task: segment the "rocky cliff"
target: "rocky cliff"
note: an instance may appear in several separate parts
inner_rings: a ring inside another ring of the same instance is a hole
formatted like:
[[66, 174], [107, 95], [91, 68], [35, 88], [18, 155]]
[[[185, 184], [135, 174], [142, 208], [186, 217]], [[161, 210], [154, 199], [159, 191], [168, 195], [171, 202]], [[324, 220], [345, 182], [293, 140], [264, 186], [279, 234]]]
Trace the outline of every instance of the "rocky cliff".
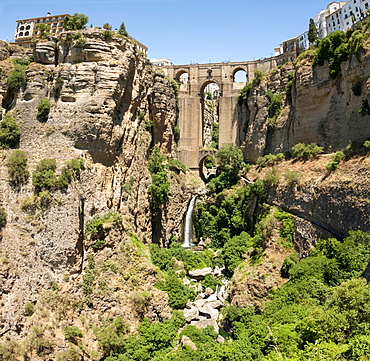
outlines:
[[[276, 69], [263, 78], [259, 86], [253, 88], [244, 107], [247, 115], [240, 137], [246, 159], [252, 161], [265, 154], [291, 151], [292, 146], [301, 142], [307, 144], [315, 142], [323, 146], [328, 153], [337, 151], [347, 146], [350, 141], [363, 142], [370, 134], [370, 124], [368, 116], [363, 116], [358, 112], [364, 101], [369, 101], [370, 54], [368, 50], [363, 50], [358, 54], [350, 56], [349, 60], [342, 62], [340, 75], [333, 79], [330, 75], [327, 61], [323, 66], [312, 66], [312, 55], [308, 54], [294, 64], [290, 63]], [[274, 94], [283, 94], [283, 108], [280, 115], [273, 124], [269, 123], [269, 106], [268, 89]], [[291, 78], [291, 96], [286, 96], [288, 83]], [[358, 87], [359, 91], [354, 93], [353, 87]]]
[[[132, 321], [132, 330], [144, 314], [154, 320], [169, 317], [166, 293], [152, 288], [157, 279], [154, 267], [148, 261], [140, 242], [166, 243], [173, 233], [178, 235], [186, 204], [193, 190], [199, 186], [189, 177], [187, 184], [176, 174], [170, 175], [172, 195], [166, 206], [167, 216], [162, 223], [164, 239], [152, 239], [150, 206], [148, 192], [151, 179], [147, 164], [150, 147], [159, 145], [163, 154], [171, 156], [174, 150], [173, 129], [176, 119], [176, 98], [170, 82], [150, 65], [133, 40], [117, 35], [107, 39], [102, 31], [71, 32], [34, 45], [33, 60], [25, 69], [27, 83], [19, 87], [11, 88], [6, 81], [14, 68], [14, 59], [27, 58], [30, 54], [6, 43], [0, 43], [0, 89], [1, 115], [7, 111], [16, 119], [21, 131], [19, 149], [27, 152], [29, 172], [33, 172], [42, 159], [56, 159], [57, 175], [68, 160], [83, 159], [83, 171], [63, 189], [53, 188], [45, 194], [36, 194], [30, 178], [25, 185], [14, 187], [10, 182], [6, 164], [13, 150], [3, 150], [1, 154], [0, 171], [1, 203], [7, 215], [7, 222], [1, 236], [0, 267], [0, 335], [0, 339], [24, 339], [8, 352], [19, 356], [26, 353], [32, 360], [43, 359], [39, 354], [56, 354], [69, 348], [62, 331], [66, 326], [77, 323], [86, 335], [81, 341], [87, 348], [85, 357], [93, 359], [99, 358], [98, 344], [91, 327], [104, 327], [104, 320], [121, 318]], [[42, 99], [49, 99], [50, 109], [47, 120], [37, 117], [38, 107]], [[88, 243], [88, 228], [92, 233], [94, 228], [104, 233], [104, 245], [92, 241], [100, 240], [91, 236]], [[43, 340], [43, 347], [32, 344], [34, 339]]]

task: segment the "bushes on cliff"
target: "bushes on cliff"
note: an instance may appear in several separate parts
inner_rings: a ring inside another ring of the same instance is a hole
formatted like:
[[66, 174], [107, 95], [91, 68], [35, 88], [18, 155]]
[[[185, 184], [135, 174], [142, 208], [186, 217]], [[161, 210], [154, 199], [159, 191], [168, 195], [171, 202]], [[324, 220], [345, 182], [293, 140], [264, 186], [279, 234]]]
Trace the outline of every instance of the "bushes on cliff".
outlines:
[[35, 188], [36, 195], [42, 191], [67, 188], [69, 183], [74, 179], [79, 179], [80, 173], [84, 166], [84, 162], [82, 158], [78, 159], [73, 159], [65, 164], [61, 171], [61, 173], [58, 177], [56, 174], [56, 159], [44, 159], [40, 161], [32, 175], [32, 183]]
[[217, 163], [217, 177], [212, 179], [208, 184], [208, 188], [212, 191], [217, 193], [221, 192], [224, 188], [229, 188], [237, 183], [240, 178], [239, 173], [245, 166], [244, 160], [242, 152], [240, 148], [233, 144], [227, 144], [222, 146], [220, 150], [215, 155]]
[[329, 162], [326, 166], [327, 170], [331, 172], [336, 170], [338, 166], [340, 161], [345, 158], [345, 153], [341, 151], [340, 151], [336, 153], [335, 154], [332, 158], [331, 162]]
[[5, 210], [3, 206], [0, 206], [0, 233], [5, 226], [7, 221], [7, 215]]
[[74, 13], [73, 16], [67, 17], [64, 20], [63, 24], [63, 28], [66, 30], [77, 30], [84, 29], [89, 20], [89, 18], [84, 14]]
[[9, 157], [7, 161], [7, 165], [9, 177], [10, 184], [14, 186], [19, 186], [26, 183], [29, 178], [29, 172], [27, 168], [27, 154], [25, 151], [15, 150]]
[[15, 63], [14, 68], [10, 74], [7, 79], [7, 84], [10, 89], [15, 90], [20, 88], [26, 85], [27, 81], [27, 76], [25, 71], [26, 67], [27, 66], [23, 65]]
[[3, 118], [3, 119], [0, 123], [0, 148], [6, 149], [11, 148], [15, 148], [18, 146], [20, 139], [21, 133], [17, 123], [13, 116], [9, 113], [6, 113]]
[[50, 110], [50, 102], [48, 98], [43, 98], [38, 105], [37, 112], [37, 118], [41, 120], [42, 122], [46, 122], [48, 118]]
[[323, 153], [323, 147], [318, 146], [316, 143], [312, 143], [307, 145], [303, 143], [298, 143], [292, 147], [292, 156], [297, 159], [300, 160], [306, 160], [317, 157], [319, 154]]
[[269, 119], [268, 120], [268, 125], [269, 127], [274, 129], [276, 125], [276, 121], [280, 114], [282, 110], [283, 104], [284, 94], [273, 94], [271, 90], [268, 90], [266, 94], [267, 97], [269, 101], [268, 110]]

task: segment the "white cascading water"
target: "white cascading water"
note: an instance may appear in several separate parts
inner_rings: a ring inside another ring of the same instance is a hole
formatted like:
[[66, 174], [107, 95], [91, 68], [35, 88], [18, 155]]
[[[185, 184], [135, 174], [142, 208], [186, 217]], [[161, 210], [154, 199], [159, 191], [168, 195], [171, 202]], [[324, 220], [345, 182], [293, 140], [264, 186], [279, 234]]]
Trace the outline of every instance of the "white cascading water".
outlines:
[[191, 200], [189, 204], [188, 209], [186, 214], [184, 232], [184, 243], [183, 241], [182, 247], [186, 248], [190, 248], [192, 245], [192, 218], [194, 206], [196, 198], [196, 196], [194, 196]]

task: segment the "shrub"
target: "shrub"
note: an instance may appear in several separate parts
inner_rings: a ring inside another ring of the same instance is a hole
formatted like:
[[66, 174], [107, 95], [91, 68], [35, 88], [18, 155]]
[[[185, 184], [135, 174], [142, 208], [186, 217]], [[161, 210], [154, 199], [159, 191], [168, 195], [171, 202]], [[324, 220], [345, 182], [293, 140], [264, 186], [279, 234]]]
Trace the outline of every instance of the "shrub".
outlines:
[[126, 36], [127, 38], [128, 34], [128, 33], [125, 26], [124, 22], [122, 22], [118, 31], [118, 34], [124, 36]]
[[344, 159], [345, 157], [345, 153], [341, 151], [340, 151], [336, 153], [335, 154], [332, 158], [332, 161], [327, 164], [326, 166], [327, 170], [331, 172], [336, 170], [339, 164], [340, 160]]
[[63, 78], [59, 77], [57, 77], [55, 81], [54, 86], [52, 90], [53, 95], [55, 98], [59, 98], [64, 82]]
[[169, 306], [174, 309], [179, 309], [184, 308], [189, 300], [194, 300], [195, 292], [189, 288], [183, 285], [182, 281], [174, 275], [171, 275], [166, 278], [166, 281], [158, 281], [156, 286], [160, 289], [168, 293], [169, 299]]
[[178, 144], [180, 137], [180, 128], [177, 126], [176, 125], [173, 129], [174, 140], [176, 144], [177, 142]]
[[319, 154], [323, 153], [323, 147], [318, 146], [316, 143], [312, 143], [308, 145], [307, 145], [303, 143], [299, 143], [292, 147], [292, 153], [293, 157], [298, 159], [301, 160], [306, 160], [317, 157]]
[[64, 333], [65, 339], [73, 343], [77, 344], [78, 339], [83, 337], [83, 334], [81, 330], [76, 326], [66, 326], [64, 329]]
[[5, 226], [7, 222], [7, 215], [5, 210], [1, 205], [0, 208], [0, 233], [1, 231]]
[[77, 350], [73, 348], [69, 348], [68, 350], [58, 354], [56, 357], [56, 360], [59, 361], [80, 361], [81, 359], [81, 358]]
[[184, 173], [186, 173], [187, 169], [188, 169], [181, 161], [177, 159], [169, 158], [168, 161], [168, 165], [170, 170], [175, 172], [180, 173], [181, 170]]
[[35, 306], [33, 302], [30, 302], [25, 305], [25, 313], [27, 316], [31, 316], [34, 312], [34, 310]]
[[55, 186], [56, 179], [55, 175], [56, 167], [56, 159], [44, 159], [40, 161], [32, 175], [32, 183], [35, 188], [35, 193], [39, 193], [44, 190], [49, 190]]
[[212, 125], [212, 135], [211, 148], [218, 149], [219, 139], [219, 124], [215, 122], [213, 122]]
[[10, 113], [6, 113], [3, 119], [0, 123], [0, 148], [8, 149], [9, 148], [14, 148], [18, 146], [19, 144], [21, 134], [17, 123]]
[[215, 168], [216, 164], [214, 157], [210, 156], [207, 156], [204, 161], [203, 165], [208, 169]]
[[109, 41], [112, 40], [113, 36], [113, 33], [109, 30], [105, 30], [103, 33], [103, 38], [105, 41]]
[[27, 183], [30, 174], [27, 168], [27, 154], [25, 151], [15, 150], [8, 159], [7, 164], [8, 171], [10, 183], [14, 186], [18, 186]]
[[72, 17], [67, 17], [64, 19], [63, 28], [66, 30], [77, 30], [84, 29], [89, 20], [89, 18], [84, 14], [74, 13]]
[[284, 94], [273, 94], [271, 90], [268, 90], [266, 95], [269, 100], [268, 111], [269, 118], [268, 120], [268, 124], [270, 128], [275, 128], [276, 124], [276, 121], [280, 114], [283, 106], [283, 102]]
[[105, 239], [108, 232], [112, 229], [122, 229], [122, 218], [120, 214], [116, 212], [109, 212], [103, 215], [97, 215], [92, 218], [86, 225], [85, 236], [85, 243], [88, 247], [90, 245], [92, 248], [97, 249], [102, 248], [105, 244]]
[[103, 321], [103, 326], [94, 328], [94, 332], [98, 341], [99, 345], [102, 349], [105, 355], [109, 355], [112, 351], [119, 347], [123, 345], [125, 340], [124, 336], [130, 328], [122, 317], [118, 317], [114, 319], [108, 318]]
[[48, 98], [43, 98], [38, 105], [37, 119], [38, 117], [42, 122], [46, 122], [48, 118], [50, 110], [50, 102]]
[[81, 172], [84, 168], [84, 160], [81, 158], [77, 159], [73, 159], [65, 163], [67, 164], [62, 168], [60, 176], [56, 178], [55, 183], [55, 187], [60, 189], [67, 188], [69, 183], [71, 183], [72, 179], [80, 179], [80, 174]]
[[15, 90], [25, 86], [27, 82], [27, 76], [25, 70], [25, 66], [21, 65], [16, 65], [12, 72], [10, 74], [7, 79], [7, 84], [9, 88]]
[[368, 140], [363, 143], [363, 147], [368, 151], [370, 150], [370, 140]]
[[276, 186], [279, 182], [280, 174], [278, 168], [275, 166], [274, 166], [270, 169], [269, 169], [265, 176], [265, 182], [271, 186]]
[[280, 153], [276, 155], [270, 154], [266, 155], [257, 159], [256, 163], [259, 169], [261, 169], [267, 166], [272, 166], [277, 163], [285, 159], [285, 157], [283, 153]]
[[299, 172], [295, 171], [286, 170], [284, 174], [284, 177], [287, 183], [290, 184], [294, 184], [298, 183], [300, 179], [302, 176]]

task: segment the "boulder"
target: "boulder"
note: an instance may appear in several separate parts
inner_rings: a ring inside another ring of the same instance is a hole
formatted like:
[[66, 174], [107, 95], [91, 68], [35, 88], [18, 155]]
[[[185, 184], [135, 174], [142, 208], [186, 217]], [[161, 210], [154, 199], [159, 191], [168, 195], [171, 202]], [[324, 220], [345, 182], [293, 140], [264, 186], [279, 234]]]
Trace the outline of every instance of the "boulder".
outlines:
[[213, 308], [207, 303], [200, 308], [199, 307], [199, 312], [201, 315], [205, 315], [208, 319], [212, 319], [217, 320], [219, 313], [219, 311], [218, 310]]
[[184, 312], [184, 316], [187, 322], [190, 322], [194, 320], [199, 320], [199, 312], [198, 308], [194, 306], [190, 306], [190, 308], [185, 308], [183, 312]]
[[203, 319], [205, 320], [197, 321], [193, 321], [192, 320], [191, 325], [195, 325], [196, 327], [200, 329], [201, 328], [207, 328], [205, 327], [210, 326], [214, 327], [215, 332], [219, 333], [219, 327], [216, 321], [217, 320], [211, 319]]
[[34, 58], [35, 62], [38, 62], [44, 64], [54, 64], [55, 62], [55, 49], [54, 45], [55, 45], [53, 41], [46, 41], [48, 42], [43, 42], [37, 43], [34, 52]]
[[182, 335], [181, 341], [181, 345], [184, 346], [182, 347], [187, 346], [194, 350], [197, 350], [197, 348], [193, 341], [188, 337], [184, 335], [183, 337]]
[[214, 292], [211, 288], [207, 287], [205, 290], [205, 294], [207, 297], [213, 294]]
[[190, 271], [189, 270], [189, 275], [190, 277], [195, 279], [198, 280], [205, 279], [203, 278], [207, 275], [211, 275], [213, 272], [212, 268], [210, 267], [206, 267], [202, 269], [198, 269]]

